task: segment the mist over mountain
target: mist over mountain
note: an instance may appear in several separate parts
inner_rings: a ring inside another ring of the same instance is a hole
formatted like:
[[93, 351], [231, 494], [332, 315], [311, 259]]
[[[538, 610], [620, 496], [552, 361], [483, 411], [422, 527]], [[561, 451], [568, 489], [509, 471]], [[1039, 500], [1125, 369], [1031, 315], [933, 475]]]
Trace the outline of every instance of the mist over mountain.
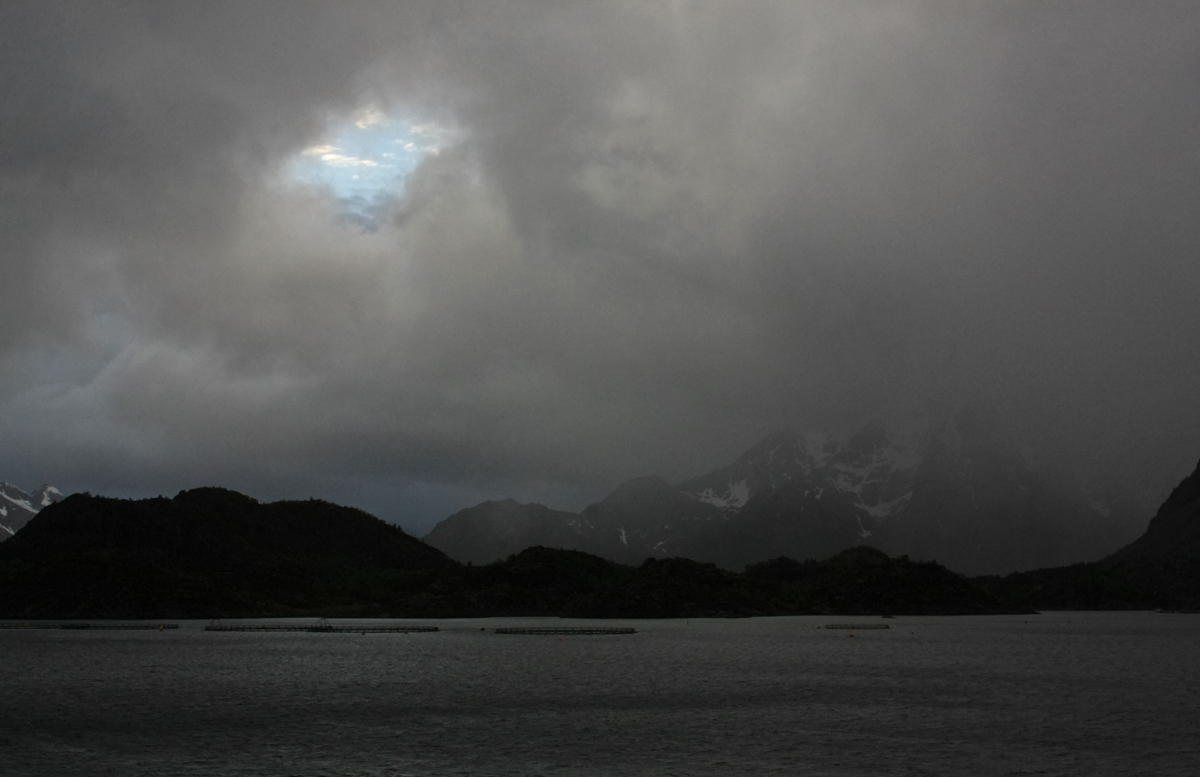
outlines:
[[926, 418], [901, 424], [870, 423], [843, 444], [824, 435], [781, 432], [768, 436], [727, 466], [676, 484], [651, 476], [624, 483], [602, 500], [575, 514], [510, 501], [485, 503], [448, 517], [425, 540], [459, 560], [491, 561], [517, 551], [522, 543], [577, 549], [625, 563], [677, 556], [712, 562], [734, 569], [781, 555], [797, 558], [825, 558], [847, 547], [869, 544], [892, 554], [934, 560], [966, 574], [996, 574], [1096, 560], [1132, 540], [1142, 527], [1126, 505], [1106, 505], [1075, 483], [1037, 471], [998, 433], [986, 410], [973, 405], [949, 419]]
[[1159, 609], [1200, 612], [1200, 464], [1196, 470], [1179, 484], [1162, 504], [1144, 532], [1133, 542], [1105, 558], [1088, 563], [1016, 573], [1005, 576], [976, 579], [982, 588], [1013, 607], [1030, 606], [1049, 609]]
[[[273, 500], [312, 496], [361, 508], [420, 536], [463, 507], [510, 498], [584, 513], [610, 553], [702, 542], [693, 529], [722, 519], [646, 486], [674, 533], [634, 519], [632, 502], [602, 502], [615, 485], [655, 473], [697, 505], [705, 487], [728, 505], [760, 494], [753, 476], [732, 473], [695, 488], [683, 485], [782, 428], [803, 437], [818, 429], [838, 440], [837, 461], [787, 473], [811, 480], [736, 511], [799, 548], [857, 532], [923, 553], [946, 546], [961, 566], [987, 567], [972, 555], [982, 542], [1007, 567], [1036, 562], [991, 533], [1000, 514], [1073, 511], [1072, 476], [1106, 506], [1133, 499], [1149, 515], [1191, 466], [1200, 443], [1200, 212], [1200, 103], [1195, 101], [1200, 4], [1179, 0], [1133, 3], [779, 1], [574, 3], [490, 2], [10, 2], [0, 4], [0, 361], [0, 472], [13, 482], [138, 499], [215, 483]], [[875, 460], [867, 438], [847, 447], [868, 419], [944, 413], [981, 400], [1022, 456], [932, 452], [885, 483], [879, 463], [860, 493], [830, 487]], [[836, 492], [856, 516], [804, 530], [774, 524], [773, 511], [814, 508]], [[1013, 529], [1068, 559], [1082, 538], [1033, 517]], [[737, 537], [731, 560], [757, 555], [751, 536]], [[968, 531], [937, 517], [949, 510], [976, 524]], [[1031, 473], [1063, 469], [1038, 486]]]

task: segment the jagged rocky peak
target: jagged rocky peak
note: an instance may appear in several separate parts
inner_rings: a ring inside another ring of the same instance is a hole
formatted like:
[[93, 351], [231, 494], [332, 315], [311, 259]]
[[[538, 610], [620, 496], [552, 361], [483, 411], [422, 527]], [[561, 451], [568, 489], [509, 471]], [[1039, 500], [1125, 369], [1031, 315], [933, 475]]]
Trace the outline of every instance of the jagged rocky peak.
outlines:
[[862, 512], [862, 518], [881, 520], [901, 513], [912, 497], [917, 472], [930, 455], [949, 455], [953, 460], [964, 450], [963, 438], [990, 438], [986, 411], [973, 410], [954, 418], [911, 416], [867, 423], [843, 443], [828, 435], [810, 432], [801, 435], [785, 429], [768, 435], [727, 466], [680, 484], [678, 488], [699, 501], [719, 508], [730, 516], [736, 514], [756, 495], [789, 486], [802, 486], [817, 493], [832, 491], [843, 495]]
[[745, 452], [732, 464], [680, 484], [678, 488], [699, 501], [729, 511], [739, 510], [755, 495], [804, 478], [838, 450], [837, 443], [825, 435], [817, 433], [797, 434], [789, 430], [782, 430], [770, 434]]
[[3, 482], [0, 486], [0, 542], [12, 536], [18, 531], [35, 515], [45, 507], [61, 500], [64, 495], [56, 488], [49, 485], [43, 485], [29, 494], [11, 483]]
[[44, 484], [30, 494], [33, 498], [35, 507], [40, 509], [62, 500], [64, 495], [56, 488], [48, 484]]
[[780, 430], [769, 435], [748, 450], [740, 457], [739, 462], [757, 467], [766, 472], [786, 472], [798, 469], [806, 470], [820, 463], [838, 449], [837, 443], [826, 435], [815, 432], [809, 432], [798, 434], [790, 430]]

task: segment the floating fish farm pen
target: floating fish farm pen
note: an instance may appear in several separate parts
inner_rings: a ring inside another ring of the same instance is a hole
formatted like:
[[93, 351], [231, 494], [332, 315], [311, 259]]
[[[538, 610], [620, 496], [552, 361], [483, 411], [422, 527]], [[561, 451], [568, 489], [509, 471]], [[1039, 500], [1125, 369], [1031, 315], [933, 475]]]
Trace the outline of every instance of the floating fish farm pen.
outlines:
[[0, 629], [49, 629], [82, 630], [171, 630], [180, 628], [178, 624], [170, 623], [99, 623], [79, 622], [57, 623], [27, 622], [8, 622], [0, 624]]
[[495, 634], [512, 635], [624, 635], [637, 633], [635, 629], [631, 628], [605, 627], [556, 627], [534, 628], [505, 627], [494, 629]]
[[326, 618], [321, 618], [314, 624], [260, 624], [224, 623], [220, 620], [212, 620], [204, 631], [225, 632], [297, 632], [320, 633], [420, 633], [440, 631], [438, 627], [399, 624], [381, 625], [373, 625], [331, 624]]

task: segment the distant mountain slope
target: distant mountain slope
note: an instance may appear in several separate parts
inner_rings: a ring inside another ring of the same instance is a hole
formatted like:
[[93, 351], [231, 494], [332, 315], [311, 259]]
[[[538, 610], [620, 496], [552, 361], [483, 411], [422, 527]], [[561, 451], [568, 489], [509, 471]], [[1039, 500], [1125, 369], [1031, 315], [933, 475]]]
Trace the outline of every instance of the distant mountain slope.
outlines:
[[704, 561], [715, 561], [709, 552], [712, 533], [727, 523], [727, 516], [722, 510], [712, 505], [698, 501], [661, 478], [643, 477], [624, 483], [601, 501], [586, 508], [570, 523], [578, 538], [578, 549], [623, 563], [636, 565], [649, 558], [683, 557]]
[[1200, 462], [1196, 469], [1176, 487], [1159, 509], [1143, 535], [1128, 546], [1115, 553], [1110, 559], [1117, 561], [1146, 557], [1200, 558]]
[[574, 514], [554, 510], [539, 504], [521, 504], [511, 499], [500, 501], [489, 501], [461, 511], [440, 522], [424, 539], [431, 546], [442, 549], [454, 548], [452, 557], [461, 562], [484, 564], [519, 553], [527, 548], [541, 545], [549, 547], [572, 547], [574, 534], [569, 527], [570, 521], [578, 517]]
[[36, 617], [41, 613], [87, 617], [101, 614], [110, 617], [190, 616], [285, 613], [323, 607], [349, 609], [375, 591], [402, 584], [405, 574], [458, 567], [444, 554], [365, 512], [315, 500], [264, 504], [235, 492], [212, 487], [182, 492], [172, 499], [123, 500], [76, 494], [46, 508], [0, 548], [0, 617]]
[[1016, 606], [1028, 606], [1051, 609], [1145, 609], [1156, 608], [1200, 610], [1200, 467], [1198, 463], [1197, 469], [1177, 486], [1159, 509], [1142, 536], [1110, 556], [1097, 562], [1012, 574], [1003, 578], [981, 579], [980, 584], [998, 598]]
[[818, 559], [857, 544], [872, 544], [890, 553], [938, 561], [967, 574], [993, 574], [1098, 559], [1134, 538], [1124, 515], [1107, 514], [1079, 489], [1058, 484], [1030, 468], [1019, 454], [999, 441], [983, 415], [970, 409], [949, 420], [896, 425], [868, 424], [843, 445], [822, 435], [779, 432], [765, 438], [728, 465], [675, 485], [658, 478], [641, 478], [621, 485], [609, 496], [576, 515], [508, 502], [505, 510], [472, 508], [442, 521], [425, 539], [454, 558], [479, 562], [505, 557], [516, 549], [513, 543], [490, 538], [517, 536], [531, 544], [575, 549], [633, 565], [646, 558], [686, 557], [734, 569], [780, 555]]
[[27, 493], [15, 486], [6, 482], [0, 485], [0, 542], [5, 541], [26, 525], [31, 518], [44, 508], [62, 499], [62, 494], [54, 487], [45, 485], [31, 493]]

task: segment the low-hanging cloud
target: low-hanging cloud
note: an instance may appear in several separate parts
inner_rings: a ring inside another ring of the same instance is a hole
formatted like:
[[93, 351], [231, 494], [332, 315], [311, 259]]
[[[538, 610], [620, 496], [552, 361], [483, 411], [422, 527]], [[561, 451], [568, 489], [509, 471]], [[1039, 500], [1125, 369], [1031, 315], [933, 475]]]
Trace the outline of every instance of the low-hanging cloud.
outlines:
[[[0, 307], [0, 465], [6, 478], [136, 495], [220, 482], [263, 497], [318, 496], [358, 504], [417, 529], [472, 500], [509, 493], [572, 507], [636, 473], [681, 477], [718, 464], [776, 426], [845, 432], [876, 416], [940, 410], [983, 398], [1012, 433], [1045, 459], [1168, 482], [1181, 476], [1200, 445], [1200, 261], [1199, 13], [1191, 4], [893, 3], [212, 3], [37, 3], [7, 3], [0, 15], [0, 253], [6, 293]], [[396, 114], [450, 129], [394, 196], [380, 200], [370, 229], [344, 217], [335, 195], [286, 176], [296, 157], [327, 143], [331, 126]]]

